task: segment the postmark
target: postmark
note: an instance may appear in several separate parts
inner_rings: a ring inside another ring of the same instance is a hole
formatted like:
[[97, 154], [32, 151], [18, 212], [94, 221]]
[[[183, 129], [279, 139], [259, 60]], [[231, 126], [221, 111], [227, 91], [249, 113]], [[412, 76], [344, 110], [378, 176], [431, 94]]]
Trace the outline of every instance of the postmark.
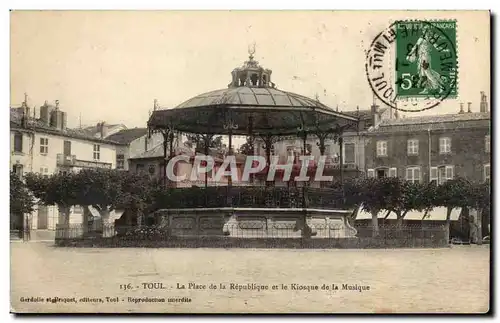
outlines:
[[416, 112], [434, 108], [446, 99], [456, 98], [458, 89], [458, 63], [456, 47], [457, 39], [457, 28], [455, 20], [447, 20], [431, 21], [420, 20], [416, 21], [396, 21], [375, 37], [367, 53], [366, 72], [369, 84], [374, 94], [386, 104], [396, 109], [407, 112]]

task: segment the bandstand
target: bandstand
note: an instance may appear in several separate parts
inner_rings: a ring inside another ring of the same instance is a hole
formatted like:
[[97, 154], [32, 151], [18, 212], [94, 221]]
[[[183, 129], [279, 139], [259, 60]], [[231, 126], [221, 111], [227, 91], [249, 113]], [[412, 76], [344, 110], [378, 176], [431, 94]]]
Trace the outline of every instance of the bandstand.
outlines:
[[249, 185], [233, 185], [230, 177], [225, 186], [212, 187], [207, 185], [207, 175], [205, 175], [205, 187], [175, 188], [169, 182], [166, 175], [168, 160], [174, 156], [174, 136], [180, 133], [200, 135], [204, 143], [205, 154], [208, 155], [209, 142], [216, 135], [228, 136], [229, 155], [233, 154], [233, 136], [247, 136], [252, 146], [257, 137], [264, 143], [266, 164], [264, 172], [269, 170], [271, 163], [271, 146], [285, 137], [295, 136], [303, 141], [303, 154], [306, 154], [306, 140], [315, 138], [322, 156], [325, 152], [327, 139], [333, 139], [342, 145], [342, 134], [347, 131], [358, 131], [359, 118], [333, 110], [315, 99], [278, 89], [272, 81], [272, 70], [261, 67], [250, 52], [249, 58], [242, 66], [233, 70], [231, 82], [226, 88], [198, 95], [171, 109], [155, 108], [148, 122], [150, 132], [161, 132], [164, 137], [164, 156], [163, 179], [170, 196], [168, 204], [154, 213], [160, 223], [164, 223], [172, 236], [216, 236], [277, 238], [282, 237], [323, 238], [334, 237], [338, 238], [355, 236], [356, 231], [346, 220], [351, 211], [343, 206], [344, 198], [342, 168], [340, 164], [339, 188], [313, 187], [307, 181], [301, 186], [276, 187], [271, 179], [261, 186], [251, 181]]

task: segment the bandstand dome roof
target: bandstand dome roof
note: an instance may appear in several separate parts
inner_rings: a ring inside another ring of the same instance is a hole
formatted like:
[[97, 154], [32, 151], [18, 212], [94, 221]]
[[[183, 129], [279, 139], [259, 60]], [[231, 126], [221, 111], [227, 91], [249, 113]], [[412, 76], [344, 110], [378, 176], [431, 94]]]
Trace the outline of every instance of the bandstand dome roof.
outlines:
[[286, 135], [297, 134], [298, 127], [309, 128], [326, 127], [330, 128], [350, 126], [356, 127], [359, 119], [353, 116], [335, 111], [317, 100], [293, 93], [277, 89], [271, 78], [272, 71], [261, 67], [253, 58], [253, 51], [242, 67], [235, 68], [232, 72], [232, 79], [227, 88], [200, 94], [191, 98], [171, 109], [158, 109], [155, 102], [155, 109], [148, 122], [148, 128], [153, 129], [172, 128], [178, 131], [192, 133], [217, 134], [226, 134], [230, 132], [235, 135], [264, 134]]
[[255, 87], [238, 87], [216, 90], [198, 95], [178, 105], [175, 109], [190, 108], [196, 107], [211, 106], [221, 104], [227, 104], [239, 106], [249, 106], [257, 108], [267, 108], [272, 109], [276, 107], [284, 107], [297, 108], [306, 107], [308, 108], [319, 107], [330, 110], [328, 107], [317, 101], [301, 95], [272, 88], [266, 87], [261, 88]]

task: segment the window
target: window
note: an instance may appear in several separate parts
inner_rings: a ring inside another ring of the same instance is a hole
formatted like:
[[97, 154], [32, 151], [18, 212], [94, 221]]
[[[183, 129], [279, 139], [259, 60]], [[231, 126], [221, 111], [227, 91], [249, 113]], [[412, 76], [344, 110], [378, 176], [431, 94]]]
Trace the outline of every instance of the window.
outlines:
[[368, 169], [367, 172], [367, 177], [370, 178], [376, 178], [397, 177], [397, 168], [380, 168], [376, 169]]
[[40, 138], [40, 153], [43, 154], [48, 154], [48, 138]]
[[93, 159], [96, 160], [100, 160], [100, 145], [94, 144], [93, 147]]
[[490, 164], [485, 164], [484, 167], [484, 180], [485, 182], [490, 181]]
[[406, 170], [406, 180], [411, 182], [414, 183], [419, 183], [421, 179], [421, 174], [420, 167], [408, 167]]
[[64, 152], [63, 150], [64, 156], [71, 156], [71, 141], [64, 141]]
[[74, 207], [73, 205], [73, 213], [76, 214], [82, 214], [83, 212], [83, 207], [79, 205], [75, 205]]
[[149, 165], [148, 170], [150, 175], [154, 175], [156, 172], [156, 165], [152, 164], [153, 165]]
[[440, 154], [446, 154], [451, 152], [451, 139], [447, 137], [443, 137], [439, 139], [439, 150]]
[[376, 155], [379, 157], [383, 156], [387, 156], [387, 141], [377, 141], [376, 146]]
[[116, 168], [119, 169], [124, 169], [124, 154], [117, 154], [116, 157]]
[[48, 177], [48, 168], [46, 167], [41, 167], [40, 170], [40, 174], [44, 176], [44, 177]]
[[378, 169], [376, 170], [377, 174], [377, 178], [383, 178], [388, 177], [388, 169]]
[[446, 181], [454, 178], [454, 166], [452, 165], [445, 165], [447, 166], [431, 167], [430, 176], [430, 181], [436, 181], [440, 185], [446, 182]]
[[332, 155], [333, 152], [332, 147], [333, 149], [332, 145], [325, 145], [324, 155]]
[[140, 173], [139, 174], [144, 172], [145, 167], [144, 164], [137, 164], [136, 167], [136, 173]]
[[22, 179], [23, 175], [23, 165], [19, 164], [15, 164], [13, 167], [13, 171], [18, 177]]
[[407, 141], [407, 154], [410, 155], [418, 155], [419, 141], [416, 139], [411, 139]]
[[490, 151], [490, 135], [486, 135], [485, 138], [485, 152], [489, 153]]
[[344, 163], [348, 164], [353, 163], [355, 163], [355, 144], [353, 143], [346, 143], [344, 146]]
[[22, 154], [23, 148], [23, 134], [19, 132], [15, 132], [14, 137], [14, 151], [17, 152], [21, 152]]

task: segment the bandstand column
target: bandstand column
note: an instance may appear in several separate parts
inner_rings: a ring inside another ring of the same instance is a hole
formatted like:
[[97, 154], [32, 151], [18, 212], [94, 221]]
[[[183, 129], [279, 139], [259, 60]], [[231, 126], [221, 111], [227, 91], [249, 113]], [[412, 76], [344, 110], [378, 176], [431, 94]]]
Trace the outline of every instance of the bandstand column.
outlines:
[[[252, 158], [254, 154], [255, 156], [255, 147], [254, 142], [255, 144], [255, 138], [253, 132], [253, 116], [249, 116], [248, 121], [248, 127], [249, 131], [248, 132], [250, 149], [252, 152]], [[252, 183], [254, 182], [254, 174], [250, 174], [250, 179], [249, 177], [250, 183]]]
[[[234, 122], [230, 117], [223, 126], [225, 130], [228, 130], [228, 142], [229, 146], [228, 153], [229, 156], [233, 156], [232, 141], [233, 130], [234, 130], [238, 129], [238, 125], [234, 123]], [[228, 187], [231, 187], [232, 185], [232, 176], [229, 176], [228, 181]], [[228, 166], [231, 167], [231, 164]]]
[[[273, 144], [273, 136], [269, 134], [268, 134], [262, 138], [265, 144], [266, 164], [268, 174], [269, 172], [271, 163], [270, 159], [271, 155], [271, 148]], [[266, 186], [273, 186], [274, 182], [274, 180], [272, 181], [268, 181], [267, 174], [266, 175]]]
[[[174, 156], [174, 147], [175, 133], [172, 128], [171, 132], [170, 130], [169, 139], [169, 148], [170, 148], [169, 152], [169, 156], [167, 162], [166, 160], [165, 173], [167, 167], [166, 167], [170, 161]], [[172, 182], [167, 179], [167, 183], [169, 188], [171, 186], [170, 183]]]
[[341, 132], [338, 139], [340, 152], [339, 150], [339, 158], [340, 176], [340, 183], [342, 186], [344, 182], [343, 177], [343, 139], [342, 134]]
[[[212, 135], [208, 135], [208, 134], [203, 136], [204, 142], [204, 153], [206, 157], [209, 155], [209, 150], [210, 140], [212, 139]], [[205, 172], [204, 176], [205, 186], [205, 190], [208, 186], [208, 172]], [[206, 166], [207, 168], [208, 166], [208, 161]]]
[[168, 137], [168, 133], [164, 131], [162, 131], [163, 139], [163, 158], [162, 177], [162, 184], [165, 188], [167, 185], [167, 166], [168, 160], [167, 155]]

